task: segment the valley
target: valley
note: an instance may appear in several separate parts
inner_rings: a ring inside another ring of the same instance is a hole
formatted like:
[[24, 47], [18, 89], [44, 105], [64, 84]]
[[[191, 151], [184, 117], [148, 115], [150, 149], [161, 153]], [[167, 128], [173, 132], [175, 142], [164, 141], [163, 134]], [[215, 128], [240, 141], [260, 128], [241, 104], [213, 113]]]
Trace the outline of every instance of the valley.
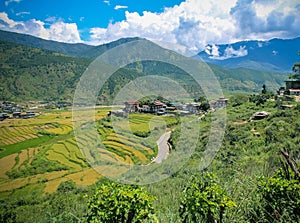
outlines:
[[[0, 94], [1, 110], [0, 133], [0, 222], [89, 222], [89, 218], [95, 214], [111, 215], [108, 222], [124, 209], [127, 201], [130, 205], [144, 202], [151, 211], [150, 218], [142, 222], [295, 222], [299, 221], [300, 186], [299, 181], [300, 145], [299, 63], [292, 62], [295, 66], [290, 75], [283, 72], [287, 64], [272, 71], [253, 68], [262, 67], [260, 61], [253, 67], [234, 66], [236, 60], [228, 62], [227, 68], [209, 59], [198, 64], [208, 66], [219, 82], [224, 94], [210, 99], [206, 98], [205, 85], [202, 89], [195, 79], [177, 66], [159, 61], [138, 61], [117, 69], [104, 84], [92, 105], [90, 95], [81, 98], [78, 104], [74, 103], [74, 93], [82, 75], [96, 57], [119, 45], [137, 40], [139, 38], [126, 38], [98, 46], [89, 46], [82, 44], [67, 44], [39, 39], [31, 36], [0, 31]], [[116, 105], [111, 106], [120, 91], [137, 79], [155, 75], [175, 81], [190, 95], [189, 100], [182, 96], [172, 101], [172, 93], [167, 94], [166, 98], [158, 93], [159, 88], [154, 88], [150, 95], [143, 95], [133, 91], [140, 98], [136, 101], [123, 101]], [[106, 206], [115, 207], [116, 212], [98, 208]], [[75, 111], [83, 111], [82, 116]], [[97, 199], [103, 195], [106, 199]], [[269, 52], [269, 47], [263, 49]]]

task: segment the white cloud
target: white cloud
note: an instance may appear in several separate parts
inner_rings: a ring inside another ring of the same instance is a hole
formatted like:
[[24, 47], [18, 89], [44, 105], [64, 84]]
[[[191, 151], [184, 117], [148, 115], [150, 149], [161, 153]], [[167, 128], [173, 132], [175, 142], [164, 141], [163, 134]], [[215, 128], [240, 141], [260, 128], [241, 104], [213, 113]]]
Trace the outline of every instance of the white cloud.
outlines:
[[[298, 0], [247, 0], [249, 1], [239, 0], [218, 1], [212, 0], [187, 0], [179, 5], [177, 5], [172, 8], [166, 8], [162, 13], [144, 12], [140, 14], [136, 12], [125, 12], [126, 19], [122, 21], [114, 23], [110, 23], [106, 29], [100, 28], [98, 33], [96, 27], [91, 30], [91, 44], [104, 43], [124, 37], [130, 37], [137, 36], [151, 40], [162, 41], [182, 45], [193, 51], [199, 51], [205, 49], [206, 44], [218, 44], [231, 43], [242, 40], [249, 40], [253, 39], [264, 40], [276, 37], [281, 38], [289, 38], [299, 36], [300, 32], [299, 26], [300, 20], [299, 5], [297, 9]], [[228, 56], [231, 53], [238, 55], [247, 51], [240, 49], [236, 52], [228, 50]], [[217, 53], [216, 48], [214, 53]]]
[[222, 60], [232, 58], [242, 57], [248, 55], [248, 51], [245, 46], [240, 46], [239, 49], [235, 49], [230, 45], [227, 47], [226, 48], [223, 53], [221, 52], [220, 51], [218, 46], [214, 44], [212, 45], [210, 45], [206, 46], [205, 51], [209, 56], [209, 58], [218, 60]]
[[113, 8], [116, 10], [122, 9], [126, 9], [129, 7], [127, 6], [121, 5], [117, 5]]
[[104, 0], [103, 2], [108, 5], [110, 5], [110, 1], [108, 0]]
[[45, 21], [51, 23], [58, 21], [56, 20], [58, 19], [54, 16], [53, 16], [46, 18]]
[[[198, 52], [205, 49], [209, 43], [213, 48], [210, 49], [212, 56], [218, 56], [218, 50], [214, 44], [220, 44], [231, 43], [242, 40], [267, 40], [275, 37], [280, 38], [292, 38], [300, 35], [300, 31], [299, 27], [300, 21], [300, 9], [299, 0], [228, 0], [224, 1], [206, 0], [187, 0], [173, 7], [165, 8], [163, 12], [157, 13], [145, 11], [141, 13], [125, 11], [125, 20], [116, 22], [110, 22], [105, 28], [101, 27], [94, 27], [90, 29], [90, 39], [85, 41], [90, 44], [100, 44], [116, 40], [120, 38], [137, 36], [160, 42], [169, 42], [166, 45], [174, 44], [179, 49], [178, 45], [185, 47], [194, 52]], [[40, 21], [31, 20], [26, 22], [17, 22], [7, 19], [0, 20], [0, 27], [14, 31], [30, 33], [27, 23], [30, 23], [36, 26], [37, 31], [31, 31], [37, 35], [48, 36], [49, 39], [57, 38], [61, 41], [75, 42], [80, 40], [76, 24], [72, 23], [65, 23], [61, 20], [53, 19], [48, 19], [49, 24], [39, 24]], [[228, 48], [228, 55], [238, 56], [246, 53], [245, 49], [232, 49]], [[55, 35], [55, 32], [63, 33], [63, 29], [74, 34], [64, 37], [60, 34]], [[54, 32], [50, 31], [52, 24], [56, 24], [60, 29], [56, 27]], [[115, 9], [124, 9], [128, 6], [116, 5]], [[106, 4], [110, 4], [110, 0], [102, 0]], [[23, 31], [16, 27], [24, 26]], [[9, 23], [17, 23], [14, 25], [6, 25]]]
[[247, 55], [248, 53], [248, 52], [245, 46], [240, 46], [239, 49], [235, 50], [232, 46], [230, 46], [226, 48], [224, 52], [224, 56], [219, 58], [221, 59], [225, 59], [235, 57], [242, 57]]
[[20, 13], [16, 13], [16, 16], [28, 15], [32, 14], [29, 12], [18, 12]]
[[10, 3], [16, 2], [14, 3], [19, 3], [23, 0], [9, 0], [4, 2], [7, 7]]
[[36, 36], [42, 38], [62, 42], [74, 43], [78, 42], [82, 42], [80, 38], [79, 32], [76, 23], [65, 23], [61, 21], [56, 21], [52, 18], [47, 21], [55, 21], [48, 27], [50, 28], [45, 28], [45, 23], [42, 21], [33, 19], [26, 21], [15, 21], [9, 18], [6, 13], [2, 12], [0, 15], [0, 29], [15, 32], [28, 34]]
[[207, 45], [205, 49], [205, 51], [209, 56], [210, 54], [210, 58], [216, 58], [220, 57], [219, 47], [217, 45], [213, 44], [214, 45]]

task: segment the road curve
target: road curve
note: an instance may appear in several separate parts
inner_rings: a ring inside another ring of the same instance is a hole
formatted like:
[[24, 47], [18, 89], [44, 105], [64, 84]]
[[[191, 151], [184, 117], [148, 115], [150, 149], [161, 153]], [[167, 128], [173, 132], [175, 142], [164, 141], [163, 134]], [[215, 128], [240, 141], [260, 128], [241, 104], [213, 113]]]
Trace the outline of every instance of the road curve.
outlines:
[[159, 139], [157, 142], [158, 148], [158, 152], [157, 156], [153, 159], [153, 162], [160, 163], [165, 159], [166, 159], [169, 153], [170, 147], [170, 146], [168, 142], [169, 139], [171, 134], [171, 131], [164, 133]]

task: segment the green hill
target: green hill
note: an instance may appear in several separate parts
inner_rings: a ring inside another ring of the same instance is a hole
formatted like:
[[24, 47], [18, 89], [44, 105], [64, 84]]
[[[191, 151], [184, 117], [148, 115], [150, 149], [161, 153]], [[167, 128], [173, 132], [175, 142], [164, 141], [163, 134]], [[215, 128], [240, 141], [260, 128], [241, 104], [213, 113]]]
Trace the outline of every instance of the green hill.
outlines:
[[31, 100], [33, 99], [46, 100], [71, 99], [76, 80], [78, 79], [90, 62], [90, 60], [68, 56], [58, 53], [8, 42], [1, 41], [0, 44], [0, 70], [1, 74], [0, 79], [1, 95], [1, 99], [12, 100]]
[[[15, 101], [26, 100], [42, 100], [51, 101], [63, 100], [72, 101], [74, 92], [78, 81], [92, 60], [87, 58], [82, 58], [70, 56], [46, 50], [26, 46], [9, 42], [0, 41], [0, 70], [1, 74], [0, 79], [0, 85], [1, 91], [0, 100], [11, 100]], [[134, 71], [130, 71], [125, 69], [121, 69], [116, 72], [104, 86], [100, 94], [104, 103], [110, 100], [117, 92], [124, 85], [138, 76], [143, 75]]]
[[[0, 100], [11, 100], [15, 101], [24, 100], [65, 100], [72, 101], [73, 95], [78, 81], [80, 77], [92, 61], [91, 57], [95, 57], [109, 49], [123, 43], [134, 40], [132, 39], [123, 39], [112, 43], [93, 48], [89, 52], [90, 58], [77, 57], [60, 53], [61, 48], [55, 48], [55, 44], [61, 44], [54, 42], [43, 42], [49, 44], [48, 48], [55, 49], [60, 52], [51, 51], [19, 44], [5, 41], [0, 41], [0, 73], [1, 71], [0, 83], [1, 91]], [[161, 75], [175, 80], [189, 92], [194, 93], [195, 97], [201, 94], [201, 90], [197, 83], [184, 71], [172, 65], [156, 61], [144, 61], [137, 63], [129, 64], [125, 69], [121, 69], [114, 74], [104, 86], [101, 92], [101, 102], [106, 103], [112, 99], [116, 94], [125, 84], [139, 76], [148, 75]], [[224, 91], [229, 92], [237, 91], [256, 92], [260, 90], [264, 83], [268, 89], [276, 89], [283, 84], [283, 80], [285, 75], [267, 72], [257, 71], [243, 68], [235, 69], [230, 69], [215, 65], [209, 64], [214, 74], [219, 80]]]
[[4, 41], [11, 42], [24, 45], [25, 46], [33, 47], [56, 52], [77, 57], [91, 58], [95, 58], [100, 55], [107, 50], [124, 43], [139, 39], [140, 38], [125, 38], [117, 40], [110, 43], [97, 46], [93, 46], [80, 43], [73, 44], [67, 43], [58, 42], [39, 38], [29, 35], [10, 32], [0, 30], [0, 41]]
[[[260, 91], [263, 84], [264, 84], [271, 90], [276, 90], [284, 84], [284, 80], [287, 76], [282, 74], [271, 72], [259, 71], [250, 69], [242, 68], [237, 68], [233, 69], [227, 68], [212, 64], [208, 64], [212, 71], [219, 81], [223, 90], [229, 92], [238, 91], [251, 92], [255, 92]], [[160, 62], [146, 61], [137, 64], [131, 64], [127, 68], [139, 70], [142, 66], [142, 72], [148, 75], [162, 75], [173, 79], [178, 81], [188, 89], [188, 91], [199, 91], [199, 88], [196, 82], [187, 73], [173, 65], [168, 64]]]

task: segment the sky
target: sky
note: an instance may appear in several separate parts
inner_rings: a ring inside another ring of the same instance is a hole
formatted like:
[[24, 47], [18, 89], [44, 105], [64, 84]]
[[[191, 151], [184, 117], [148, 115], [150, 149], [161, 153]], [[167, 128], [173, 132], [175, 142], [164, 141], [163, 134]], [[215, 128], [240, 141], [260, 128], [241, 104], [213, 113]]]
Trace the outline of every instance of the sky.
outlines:
[[140, 37], [185, 47], [192, 51], [200, 51], [205, 49], [208, 44], [225, 44], [245, 40], [266, 40], [274, 38], [294, 38], [300, 36], [300, 0], [170, 0], [88, 0], [84, 1], [68, 0], [0, 0], [0, 29], [15, 32], [28, 34], [45, 39], [71, 43], [84, 43], [92, 45], [99, 45], [127, 37]]

